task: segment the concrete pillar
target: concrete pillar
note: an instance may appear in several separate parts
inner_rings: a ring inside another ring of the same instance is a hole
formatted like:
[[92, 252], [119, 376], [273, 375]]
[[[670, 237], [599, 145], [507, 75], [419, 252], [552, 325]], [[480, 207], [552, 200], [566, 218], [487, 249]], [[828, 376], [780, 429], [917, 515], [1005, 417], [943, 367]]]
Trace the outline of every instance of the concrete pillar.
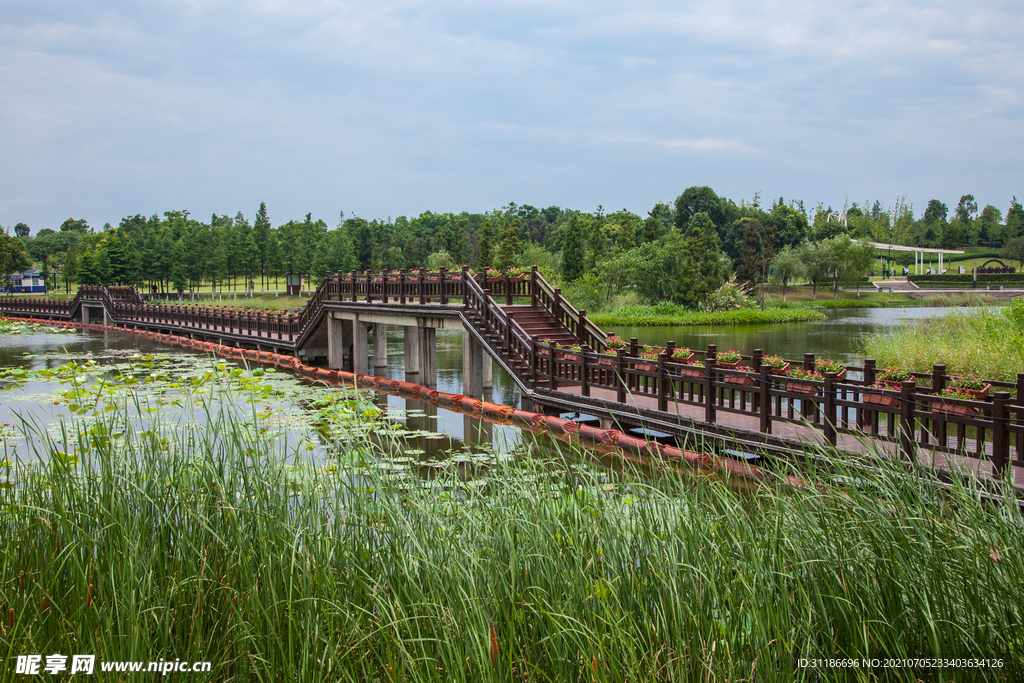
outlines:
[[327, 317], [328, 331], [328, 358], [329, 368], [335, 370], [340, 370], [344, 369], [344, 358], [346, 345], [344, 325], [345, 321], [331, 317]]
[[387, 325], [382, 323], [373, 323], [373, 330], [374, 337], [373, 350], [374, 368], [387, 368]]
[[353, 332], [353, 372], [360, 374], [368, 374], [368, 337], [369, 323], [355, 322]]
[[404, 362], [406, 381], [411, 381], [418, 380], [418, 376], [421, 370], [422, 362], [422, 336], [420, 328], [413, 326], [403, 326], [404, 348]]
[[942, 274], [943, 266], [943, 254], [940, 250], [938, 253], [938, 273], [936, 274]]
[[426, 327], [428, 328], [420, 328], [421, 360], [420, 384], [430, 388], [436, 388], [437, 382], [436, 332], [435, 328]]
[[470, 447], [489, 448], [493, 442], [493, 424], [482, 419], [474, 417], [468, 414], [463, 414], [464, 426], [463, 441], [465, 445]]
[[483, 357], [482, 362], [482, 386], [485, 390], [493, 388], [493, 360], [486, 349], [482, 348]]
[[90, 324], [89, 308], [84, 304], [80, 306], [81, 315], [81, 319], [83, 324]]
[[463, 356], [462, 360], [463, 382], [463, 395], [481, 398], [483, 386], [483, 358], [484, 354], [482, 346], [468, 330], [463, 330]]

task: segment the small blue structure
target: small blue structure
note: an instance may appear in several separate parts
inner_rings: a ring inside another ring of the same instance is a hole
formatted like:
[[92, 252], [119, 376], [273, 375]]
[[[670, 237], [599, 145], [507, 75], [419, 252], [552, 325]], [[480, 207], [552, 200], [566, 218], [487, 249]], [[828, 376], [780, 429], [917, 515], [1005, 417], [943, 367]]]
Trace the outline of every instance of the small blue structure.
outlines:
[[46, 293], [46, 287], [40, 270], [28, 270], [21, 272], [11, 273], [9, 286], [5, 287], [3, 291], [10, 293]]

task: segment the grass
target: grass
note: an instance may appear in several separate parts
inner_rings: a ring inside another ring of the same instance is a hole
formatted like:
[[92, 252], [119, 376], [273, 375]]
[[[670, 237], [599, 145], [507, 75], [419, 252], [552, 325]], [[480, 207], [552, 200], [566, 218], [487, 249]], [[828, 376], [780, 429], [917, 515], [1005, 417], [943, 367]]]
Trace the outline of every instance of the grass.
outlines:
[[865, 342], [864, 355], [876, 359], [878, 366], [903, 365], [917, 372], [931, 372], [933, 364], [945, 364], [948, 374], [970, 374], [990, 379], [1012, 382], [1017, 381], [1017, 373], [1024, 371], [1024, 326], [1013, 321], [1013, 311], [1024, 306], [1024, 300], [1018, 298], [1011, 308], [994, 311], [955, 312], [940, 318], [916, 321], [889, 333], [870, 336]]
[[[474, 473], [453, 466], [419, 476], [348, 468], [341, 461], [303, 462], [300, 453], [207, 407], [208, 424], [184, 423], [136, 433], [127, 409], [118, 408], [89, 423], [69, 423], [57, 434], [37, 433], [38, 463], [8, 466], [7, 484], [0, 491], [0, 577], [5, 668], [24, 653], [96, 653], [100, 660], [212, 660], [213, 672], [196, 680], [409, 681], [542, 681], [869, 680], [868, 671], [801, 669], [798, 658], [1003, 657], [1003, 668], [874, 670], [886, 680], [1015, 680], [1024, 652], [1020, 590], [1024, 577], [1024, 527], [1017, 511], [984, 505], [968, 485], [939, 490], [929, 477], [911, 478], [901, 466], [858, 475], [859, 488], [837, 488], [833, 476], [810, 477], [807, 489], [766, 487], [744, 495], [717, 481], [682, 476], [670, 469], [607, 471], [586, 466], [587, 453], [562, 453], [577, 462], [522, 453]], [[348, 446], [382, 459], [390, 453], [367, 442]], [[91, 455], [78, 463], [62, 454], [72, 442]]]
[[635, 305], [623, 306], [611, 312], [592, 315], [591, 319], [598, 325], [658, 326], [767, 324], [819, 320], [825, 317], [822, 313], [813, 310], [773, 308], [761, 309], [741, 309], [729, 311], [709, 312], [693, 311], [669, 304], [660, 304], [655, 306], [643, 305]]

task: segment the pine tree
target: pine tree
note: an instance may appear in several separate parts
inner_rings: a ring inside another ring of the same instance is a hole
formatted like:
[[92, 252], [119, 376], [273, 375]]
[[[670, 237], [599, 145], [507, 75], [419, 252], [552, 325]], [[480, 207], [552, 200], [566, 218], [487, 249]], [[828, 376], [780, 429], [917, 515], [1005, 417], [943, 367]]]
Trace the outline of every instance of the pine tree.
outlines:
[[261, 202], [253, 227], [253, 234], [257, 251], [258, 268], [261, 278], [261, 289], [265, 289], [265, 277], [267, 269], [271, 225], [267, 213], [265, 202]]
[[492, 243], [493, 237], [493, 230], [490, 220], [485, 220], [481, 227], [479, 241], [479, 256], [477, 262], [477, 269], [484, 270], [492, 265], [492, 253], [493, 247]]
[[519, 236], [519, 230], [521, 223], [519, 219], [515, 219], [512, 221], [505, 223], [500, 234], [500, 242], [498, 254], [497, 264], [499, 268], [506, 268], [516, 264], [522, 252], [522, 246]]
[[586, 242], [582, 222], [578, 214], [573, 214], [569, 221], [566, 230], [562, 254], [562, 272], [565, 282], [571, 283], [583, 276], [585, 268]]

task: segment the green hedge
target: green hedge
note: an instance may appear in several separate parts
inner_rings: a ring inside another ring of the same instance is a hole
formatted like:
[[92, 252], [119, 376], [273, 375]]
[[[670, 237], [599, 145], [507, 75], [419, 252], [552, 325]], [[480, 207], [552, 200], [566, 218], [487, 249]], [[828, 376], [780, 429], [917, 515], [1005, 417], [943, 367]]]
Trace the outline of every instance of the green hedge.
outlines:
[[[940, 284], [946, 284], [954, 286], [970, 286], [973, 281], [973, 274], [921, 275], [908, 275], [909, 281], [919, 284], [932, 286]], [[977, 281], [979, 285], [991, 285], [1020, 286], [1024, 285], [1024, 273], [1014, 273], [1012, 274], [988, 275], [979, 275]]]
[[826, 317], [819, 311], [804, 309], [781, 309], [777, 308], [759, 309], [743, 309], [716, 312], [684, 311], [662, 312], [653, 306], [632, 305], [622, 307], [612, 312], [588, 316], [596, 325], [650, 326], [707, 325], [761, 324], [799, 322], [824, 319]]

